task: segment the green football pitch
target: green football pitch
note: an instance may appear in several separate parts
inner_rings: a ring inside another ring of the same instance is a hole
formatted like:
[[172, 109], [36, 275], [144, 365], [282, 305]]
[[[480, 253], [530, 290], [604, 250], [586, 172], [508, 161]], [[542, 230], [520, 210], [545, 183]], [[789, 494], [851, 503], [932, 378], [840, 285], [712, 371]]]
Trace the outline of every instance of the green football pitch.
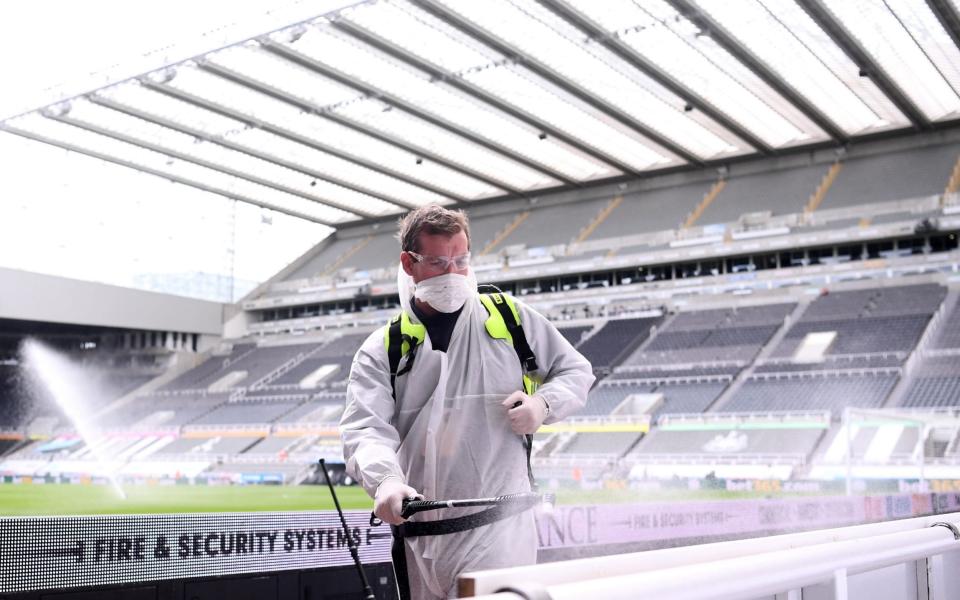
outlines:
[[[124, 488], [126, 499], [120, 499], [112, 487], [104, 485], [34, 484], [0, 484], [0, 517], [9, 516], [182, 513], [331, 510], [335, 507], [326, 486], [128, 486]], [[560, 490], [555, 500], [560, 504], [589, 504], [627, 502], [672, 502], [753, 498], [771, 496], [753, 492], [736, 492], [721, 490], [678, 490], [638, 491], [622, 490]], [[372, 510], [372, 502], [363, 489], [355, 486], [336, 488], [341, 507], [346, 510]]]
[[[327, 487], [323, 486], [128, 486], [123, 488], [127, 496], [122, 500], [112, 486], [55, 484], [37, 485], [0, 484], [0, 516], [178, 513], [333, 510], [334, 504]], [[372, 501], [361, 487], [338, 487], [337, 492], [341, 507], [346, 510], [355, 509], [372, 510]]]

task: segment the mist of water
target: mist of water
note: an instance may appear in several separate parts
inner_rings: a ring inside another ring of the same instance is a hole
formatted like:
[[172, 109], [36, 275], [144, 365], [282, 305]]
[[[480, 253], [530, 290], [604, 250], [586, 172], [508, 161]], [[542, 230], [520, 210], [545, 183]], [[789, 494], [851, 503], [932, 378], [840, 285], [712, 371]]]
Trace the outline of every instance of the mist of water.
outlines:
[[100, 430], [92, 420], [93, 406], [90, 400], [96, 389], [87, 373], [80, 367], [61, 354], [32, 339], [27, 339], [21, 346], [23, 364], [37, 381], [47, 389], [52, 397], [71, 423], [96, 461], [100, 464], [119, 497], [124, 500], [126, 496], [110, 468], [108, 459], [103, 455], [100, 442], [103, 438]]

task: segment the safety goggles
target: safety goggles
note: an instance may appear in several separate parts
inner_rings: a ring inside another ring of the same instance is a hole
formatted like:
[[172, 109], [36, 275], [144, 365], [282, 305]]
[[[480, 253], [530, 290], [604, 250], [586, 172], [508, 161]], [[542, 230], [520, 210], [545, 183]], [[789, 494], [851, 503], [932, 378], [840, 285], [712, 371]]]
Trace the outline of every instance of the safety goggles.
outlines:
[[435, 271], [447, 271], [452, 264], [456, 270], [460, 271], [466, 269], [470, 263], [471, 254], [468, 252], [464, 254], [456, 256], [440, 256], [422, 255], [408, 250], [408, 254], [414, 258], [414, 260], [423, 264], [428, 268]]

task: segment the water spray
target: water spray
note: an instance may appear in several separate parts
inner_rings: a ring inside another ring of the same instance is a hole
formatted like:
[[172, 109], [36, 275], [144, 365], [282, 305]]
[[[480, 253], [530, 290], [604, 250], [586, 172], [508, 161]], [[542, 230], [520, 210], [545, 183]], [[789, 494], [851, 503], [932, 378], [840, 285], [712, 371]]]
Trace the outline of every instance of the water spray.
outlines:
[[63, 356], [35, 340], [29, 339], [22, 343], [21, 350], [25, 364], [32, 368], [36, 377], [50, 393], [96, 460], [102, 467], [113, 488], [121, 499], [126, 499], [126, 495], [120, 486], [115, 474], [107, 468], [107, 459], [96, 444], [100, 437], [98, 429], [89, 422], [90, 408], [82, 388], [89, 387], [90, 381], [81, 368], [73, 364]]

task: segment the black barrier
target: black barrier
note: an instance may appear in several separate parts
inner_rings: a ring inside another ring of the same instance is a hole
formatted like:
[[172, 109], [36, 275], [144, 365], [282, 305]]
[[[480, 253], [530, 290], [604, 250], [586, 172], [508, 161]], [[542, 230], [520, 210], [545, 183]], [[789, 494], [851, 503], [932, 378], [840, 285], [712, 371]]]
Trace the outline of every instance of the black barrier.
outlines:
[[369, 512], [352, 511], [345, 513], [347, 528], [343, 529], [336, 512], [182, 514], [156, 515], [8, 518], [0, 519], [0, 593], [9, 593], [137, 583], [344, 566], [353, 565], [347, 537], [357, 548], [363, 563], [388, 563], [390, 559], [390, 532], [369, 527]]

